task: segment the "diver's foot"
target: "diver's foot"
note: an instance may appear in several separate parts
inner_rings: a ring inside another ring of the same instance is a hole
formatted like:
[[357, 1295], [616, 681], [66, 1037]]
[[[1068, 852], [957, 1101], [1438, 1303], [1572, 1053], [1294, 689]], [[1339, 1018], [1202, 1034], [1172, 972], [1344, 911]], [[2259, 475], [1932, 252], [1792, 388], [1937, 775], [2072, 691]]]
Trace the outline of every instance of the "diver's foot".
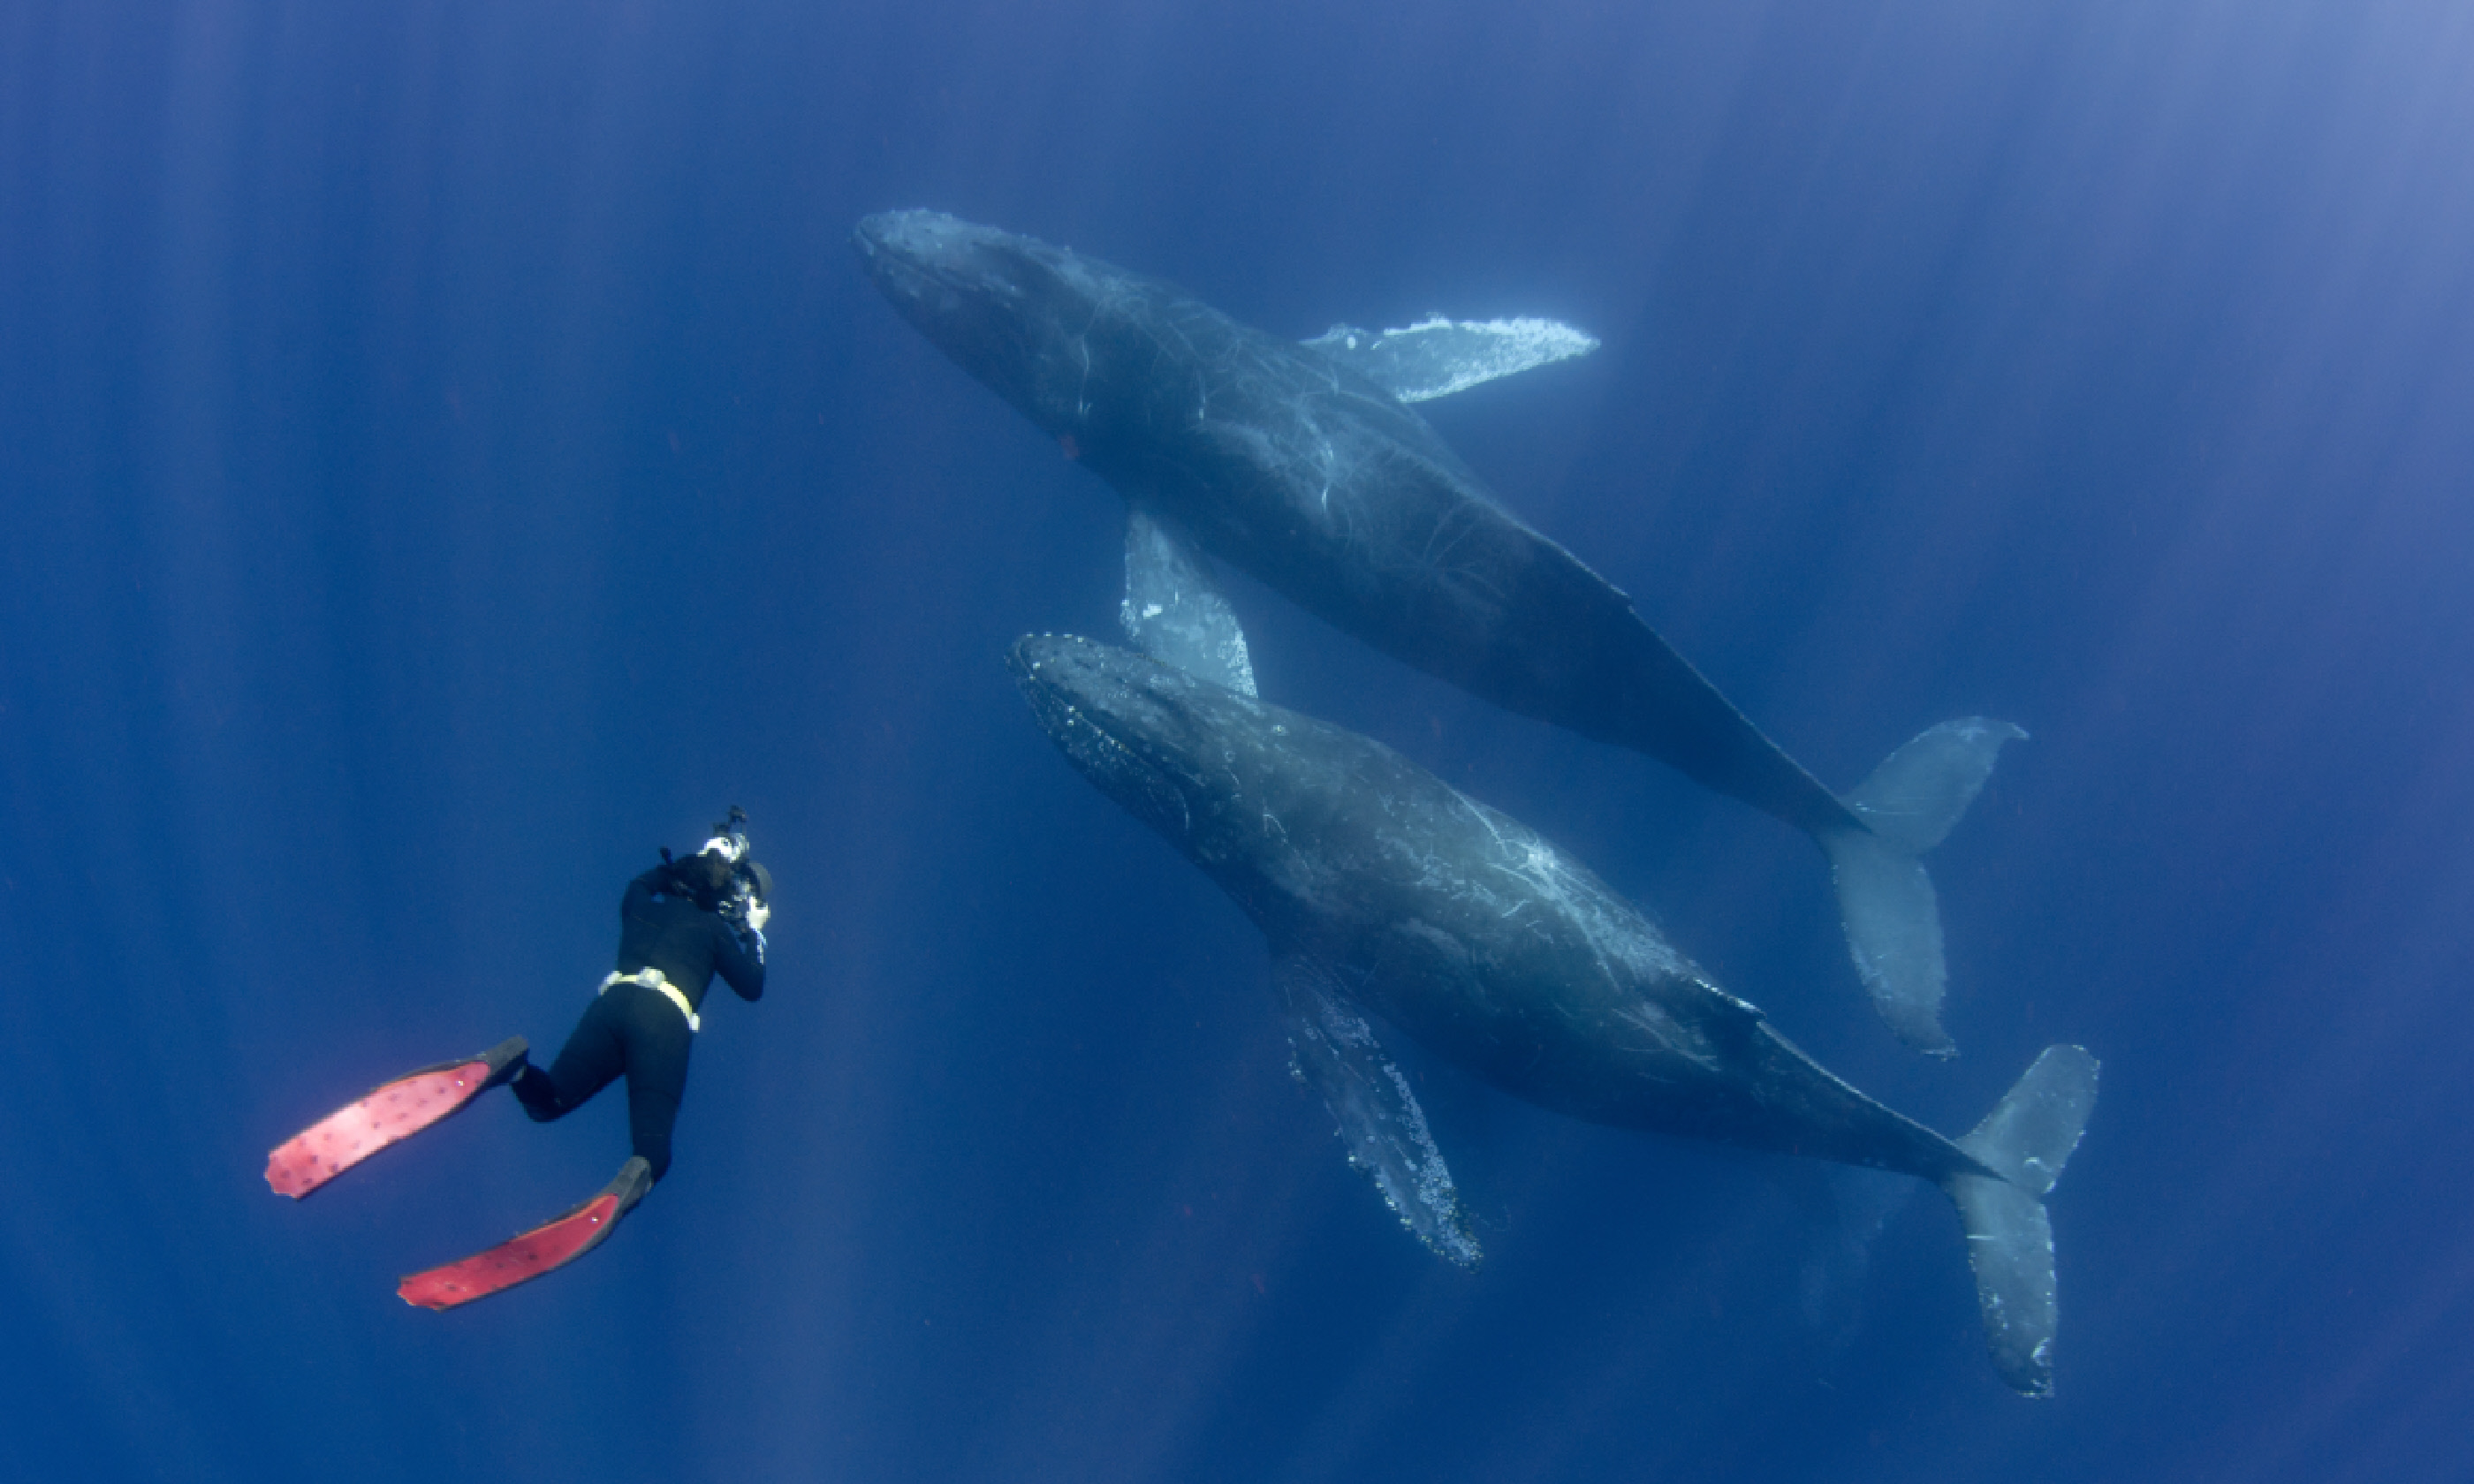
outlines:
[[553, 1083], [544, 1069], [527, 1062], [518, 1066], [508, 1081], [508, 1086], [529, 1117], [538, 1122], [552, 1122], [570, 1111], [560, 1098]]

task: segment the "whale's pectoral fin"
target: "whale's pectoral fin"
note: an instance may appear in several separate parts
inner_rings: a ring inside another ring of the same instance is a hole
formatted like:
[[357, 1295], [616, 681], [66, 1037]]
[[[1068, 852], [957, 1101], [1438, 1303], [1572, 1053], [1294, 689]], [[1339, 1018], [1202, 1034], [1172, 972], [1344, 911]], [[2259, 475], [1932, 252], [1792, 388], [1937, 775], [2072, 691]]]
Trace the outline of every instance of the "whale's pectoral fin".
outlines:
[[2003, 745], [2026, 734], [2009, 723], [1967, 717], [1933, 727], [1900, 748], [1844, 801], [1868, 828], [1819, 835], [1819, 842], [1831, 860], [1844, 928], [1855, 966], [1882, 1017], [1904, 1041], [1928, 1054], [1948, 1056], [1956, 1049], [1938, 1021], [1948, 975], [1935, 892], [1918, 856], [1940, 842], [1980, 792]]
[[1339, 1000], [1324, 972], [1295, 955], [1274, 961], [1273, 977], [1292, 1048], [1294, 1074], [1318, 1091], [1335, 1117], [1351, 1164], [1368, 1176], [1402, 1222], [1440, 1257], [1464, 1267], [1475, 1267], [1483, 1255], [1467, 1228], [1451, 1175], [1433, 1140], [1424, 1116], [1402, 1072], [1383, 1052], [1366, 1019]]
[[1600, 344], [1594, 337], [1557, 322], [1533, 317], [1465, 323], [1435, 316], [1408, 326], [1374, 333], [1343, 323], [1303, 344], [1369, 377], [1404, 403], [1433, 399], [1517, 372], [1593, 351]]
[[1126, 546], [1126, 594], [1120, 609], [1121, 622], [1134, 645], [1152, 658], [1249, 698], [1257, 692], [1247, 641], [1233, 611], [1211, 574], [1207, 560], [1182, 533], [1140, 506], [1128, 503]]
[[2081, 1047], [2059, 1044], [2047, 1049], [1977, 1129], [1955, 1142], [1961, 1150], [2002, 1178], [1957, 1172], [1941, 1183], [1961, 1216], [1989, 1347], [1996, 1369], [2013, 1388], [2032, 1398], [2051, 1395], [2051, 1352], [2057, 1318], [2055, 1261], [2050, 1223], [2043, 1202], [2079, 1140], [2096, 1097], [2098, 1063]]
[[1866, 1281], [1875, 1244], [1887, 1225], [1920, 1191], [1916, 1181], [1905, 1175], [1882, 1170], [1807, 1161], [1779, 1161], [1767, 1166], [1768, 1177], [1796, 1208], [1804, 1249], [1798, 1281], [1805, 1322], [1836, 1359], [1854, 1342], [1862, 1324]]

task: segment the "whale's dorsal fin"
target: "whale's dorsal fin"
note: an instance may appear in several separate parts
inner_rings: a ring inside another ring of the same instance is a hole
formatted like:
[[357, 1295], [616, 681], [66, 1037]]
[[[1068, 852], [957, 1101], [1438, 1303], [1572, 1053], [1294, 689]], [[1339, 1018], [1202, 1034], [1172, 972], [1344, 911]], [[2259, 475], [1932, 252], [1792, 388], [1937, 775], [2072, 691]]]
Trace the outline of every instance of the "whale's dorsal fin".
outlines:
[[1292, 1072], [1317, 1091], [1336, 1118], [1351, 1165], [1367, 1175], [1403, 1224], [1439, 1256], [1461, 1266], [1474, 1268], [1483, 1255], [1464, 1217], [1452, 1177], [1433, 1140], [1424, 1116], [1402, 1072], [1383, 1052], [1365, 1017], [1342, 1001], [1327, 972], [1299, 955], [1279, 954], [1273, 963], [1274, 984], [1293, 1052]]
[[1430, 400], [1514, 373], [1590, 352], [1599, 347], [1598, 339], [1558, 322], [1532, 317], [1460, 323], [1438, 315], [1404, 327], [1375, 332], [1342, 323], [1303, 343], [1370, 378], [1404, 403]]
[[1207, 561], [1183, 534], [1136, 504], [1128, 503], [1126, 546], [1126, 591], [1119, 619], [1133, 644], [1153, 658], [1249, 698], [1257, 693], [1247, 642], [1231, 608], [1213, 578]]

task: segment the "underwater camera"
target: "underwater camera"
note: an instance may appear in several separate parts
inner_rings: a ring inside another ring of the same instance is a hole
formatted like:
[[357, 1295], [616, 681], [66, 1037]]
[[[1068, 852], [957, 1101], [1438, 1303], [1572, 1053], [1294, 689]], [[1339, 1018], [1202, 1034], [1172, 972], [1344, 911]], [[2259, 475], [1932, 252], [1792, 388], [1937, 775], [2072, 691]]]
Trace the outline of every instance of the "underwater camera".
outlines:
[[706, 851], [724, 855], [732, 864], [732, 888], [719, 911], [737, 929], [746, 931], [749, 908], [767, 901], [773, 883], [768, 870], [753, 857], [746, 831], [747, 816], [742, 808], [735, 804], [729, 807], [726, 819], [714, 826], [714, 837], [705, 848]]

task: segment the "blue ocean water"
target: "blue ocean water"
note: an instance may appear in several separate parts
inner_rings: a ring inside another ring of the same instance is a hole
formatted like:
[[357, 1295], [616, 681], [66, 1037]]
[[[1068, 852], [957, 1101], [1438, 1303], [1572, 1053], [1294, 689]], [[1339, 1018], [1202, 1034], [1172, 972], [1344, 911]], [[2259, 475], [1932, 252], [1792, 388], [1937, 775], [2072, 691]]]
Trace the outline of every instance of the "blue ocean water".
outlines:
[[[2327, 1480], [2474, 1478], [2469, 1090], [2474, 720], [2474, 12], [2437, 0], [1138, 5], [13, 0], [0, 14], [0, 1473], [48, 1479]], [[1323, 1109], [1285, 1075], [1259, 935], [1223, 896], [1054, 754], [998, 662], [1023, 631], [1112, 634], [1120, 567], [1117, 498], [899, 320], [855, 268], [846, 235], [862, 213], [919, 204], [1006, 226], [1165, 277], [1269, 330], [1544, 313], [1602, 336], [1597, 354], [1427, 405], [1429, 419], [1518, 513], [1589, 562], [1800, 760], [1841, 786], [1926, 724], [1978, 711], [2029, 729], [1933, 866], [1950, 932], [1955, 1064], [1900, 1049], [1860, 1002], [1817, 858], [1791, 831], [1623, 754], [1488, 708], [1237, 583], [1266, 695], [1372, 734], [1567, 846], [1826, 1065], [1937, 1128], [1966, 1128], [2045, 1043], [2083, 1042], [2107, 1065], [2093, 1126], [2052, 1201], [2063, 1301], [2056, 1400], [2014, 1398], [1987, 1367], [1956, 1223], [1926, 1192], [1851, 1257], [1781, 1161], [1570, 1123], [1406, 1057], [1491, 1256], [1474, 1276], [1428, 1257], [1345, 1165]], [[619, 1097], [543, 1130], [500, 1095], [297, 1207], [259, 1182], [267, 1148], [386, 1075], [521, 1034], [554, 1048], [607, 966], [622, 882], [739, 802], [779, 883], [771, 993], [707, 1017], [670, 1177], [606, 1247], [551, 1279], [445, 1317], [403, 1307], [392, 1284], [579, 1201], [624, 1157]]]

